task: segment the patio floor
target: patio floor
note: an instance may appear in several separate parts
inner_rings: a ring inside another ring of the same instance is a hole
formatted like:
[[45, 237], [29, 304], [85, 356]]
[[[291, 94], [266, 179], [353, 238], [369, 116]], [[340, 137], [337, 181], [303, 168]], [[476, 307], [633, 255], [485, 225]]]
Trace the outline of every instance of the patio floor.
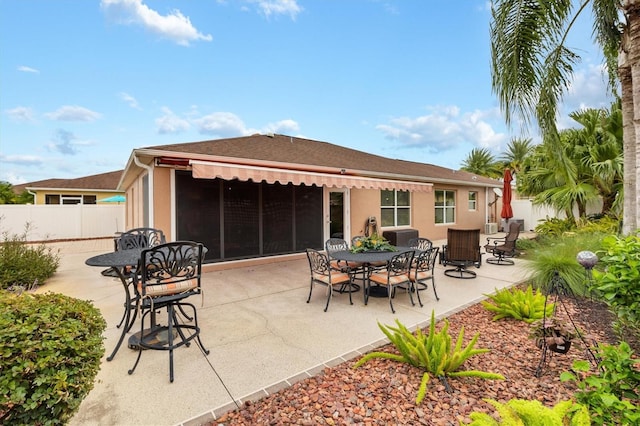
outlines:
[[51, 243], [62, 251], [59, 272], [38, 292], [52, 291], [91, 301], [100, 309], [108, 324], [105, 334], [106, 353], [94, 387], [69, 425], [193, 425], [212, 420], [245, 401], [257, 399], [319, 372], [324, 368], [346, 361], [386, 343], [376, 321], [392, 325], [396, 318], [410, 328], [427, 326], [433, 308], [438, 318], [443, 318], [483, 299], [483, 294], [518, 283], [525, 278], [524, 260], [516, 260], [516, 266], [498, 266], [483, 262], [476, 279], [462, 280], [444, 276], [444, 266], [436, 264], [436, 283], [440, 301], [436, 301], [431, 288], [420, 293], [425, 307], [411, 306], [407, 295], [399, 293], [394, 300], [395, 314], [391, 314], [387, 298], [370, 298], [367, 307], [363, 304], [362, 291], [353, 294], [354, 306], [349, 305], [347, 294], [335, 294], [327, 313], [323, 312], [325, 297], [324, 289], [316, 286], [311, 302], [305, 303], [309, 289], [309, 272], [306, 258], [204, 273], [204, 307], [197, 306], [203, 344], [212, 352], [206, 358], [195, 345], [179, 348], [174, 353], [175, 381], [170, 384], [168, 374], [168, 354], [163, 351], [145, 351], [133, 376], [127, 373], [135, 361], [137, 353], [124, 345], [110, 363], [105, 359], [114, 346], [120, 333], [116, 326], [122, 314], [123, 291], [118, 279], [101, 276], [100, 268], [85, 266], [86, 258], [114, 249], [111, 239]]

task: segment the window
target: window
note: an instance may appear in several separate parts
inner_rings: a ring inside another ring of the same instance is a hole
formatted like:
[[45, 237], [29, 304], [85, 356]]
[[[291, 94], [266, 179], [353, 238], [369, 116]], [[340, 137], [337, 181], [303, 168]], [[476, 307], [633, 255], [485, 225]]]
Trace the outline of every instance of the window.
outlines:
[[410, 214], [411, 210], [410, 203], [410, 191], [390, 190], [381, 190], [381, 227], [404, 226], [410, 226]]
[[468, 207], [470, 211], [474, 211], [477, 210], [477, 194], [479, 194], [475, 191], [471, 191], [469, 192], [468, 201]]
[[60, 195], [56, 194], [46, 194], [45, 197], [45, 204], [60, 204]]
[[95, 195], [83, 195], [83, 204], [96, 204], [97, 198]]
[[446, 224], [455, 223], [455, 191], [435, 190], [435, 224]]
[[61, 204], [68, 205], [74, 205], [81, 204], [82, 202], [82, 198], [83, 197], [79, 196], [61, 195]]

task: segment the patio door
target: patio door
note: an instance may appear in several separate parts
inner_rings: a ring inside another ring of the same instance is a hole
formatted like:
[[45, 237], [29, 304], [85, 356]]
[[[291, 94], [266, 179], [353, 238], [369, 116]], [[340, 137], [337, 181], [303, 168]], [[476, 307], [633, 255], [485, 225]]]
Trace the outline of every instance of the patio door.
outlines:
[[327, 188], [325, 191], [325, 240], [332, 237], [338, 238], [342, 238], [349, 241], [350, 237], [349, 198], [349, 190], [345, 188]]

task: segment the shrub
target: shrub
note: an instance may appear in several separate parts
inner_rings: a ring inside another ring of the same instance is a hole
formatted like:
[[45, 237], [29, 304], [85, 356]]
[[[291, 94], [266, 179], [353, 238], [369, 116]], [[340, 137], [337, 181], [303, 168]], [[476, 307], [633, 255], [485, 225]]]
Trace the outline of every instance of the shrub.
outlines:
[[633, 352], [626, 342], [622, 342], [618, 346], [604, 345], [598, 349], [599, 360], [597, 374], [587, 374], [591, 364], [586, 361], [574, 361], [571, 372], [563, 372], [560, 377], [562, 381], [575, 381], [579, 390], [575, 395], [578, 402], [588, 407], [595, 424], [640, 424], [640, 396], [640, 371], [638, 367], [640, 360], [633, 359]]
[[599, 234], [591, 234], [581, 233], [579, 234], [566, 234], [562, 237], [556, 238], [547, 238], [535, 253], [529, 257], [530, 261], [526, 263], [526, 268], [530, 271], [529, 278], [535, 287], [547, 292], [556, 272], [574, 293], [580, 295], [585, 295], [588, 290], [588, 278], [584, 268], [577, 262], [576, 257], [579, 252], [586, 250], [596, 252], [600, 249], [603, 236]]
[[561, 401], [552, 408], [545, 407], [539, 400], [530, 400], [515, 399], [509, 400], [506, 404], [502, 404], [494, 400], [486, 399], [484, 400], [494, 406], [501, 419], [500, 423], [487, 413], [475, 412], [470, 414], [471, 422], [465, 424], [475, 426], [520, 425], [532, 426], [537, 425], [543, 426], [584, 425], [591, 425], [588, 408], [570, 401]]
[[54, 425], [66, 423], [78, 409], [81, 401], [93, 387], [94, 378], [99, 370], [100, 362], [104, 349], [102, 334], [106, 327], [105, 321], [98, 310], [90, 302], [78, 300], [59, 294], [36, 294], [24, 293], [20, 295], [0, 290], [0, 366], [0, 424], [31, 425]]
[[593, 288], [606, 302], [617, 317], [618, 327], [628, 327], [637, 334], [640, 329], [640, 236], [628, 236], [624, 238], [610, 236], [603, 239], [602, 244], [603, 249], [600, 253], [600, 270], [593, 270], [594, 279]]
[[[528, 285], [527, 290], [523, 290], [518, 288], [497, 290], [494, 295], [486, 295], [491, 301], [484, 300], [480, 302], [484, 308], [497, 314], [493, 318], [494, 321], [505, 318], [512, 318], [530, 323], [538, 319], [542, 319], [545, 313], [545, 296], [539, 291], [533, 291], [532, 285]], [[546, 305], [546, 317], [552, 316], [554, 306], [553, 302]]]
[[564, 219], [555, 218], [550, 218], [547, 216], [545, 220], [540, 221], [540, 223], [535, 227], [534, 231], [539, 235], [555, 237], [559, 237], [568, 232], [575, 230], [576, 225], [574, 220], [568, 218]]
[[416, 404], [420, 403], [426, 395], [426, 389], [430, 378], [430, 374], [443, 380], [448, 376], [453, 377], [476, 377], [480, 378], [504, 380], [504, 376], [496, 373], [489, 373], [476, 370], [469, 370], [457, 371], [467, 359], [475, 355], [489, 352], [489, 349], [473, 349], [479, 337], [478, 332], [463, 350], [462, 346], [464, 337], [464, 326], [460, 331], [455, 346], [452, 346], [452, 338], [448, 333], [449, 321], [445, 319], [443, 328], [436, 334], [435, 325], [435, 314], [432, 310], [429, 333], [425, 334], [419, 329], [413, 334], [396, 319], [397, 327], [378, 325], [382, 331], [396, 347], [401, 354], [396, 354], [384, 352], [371, 352], [362, 357], [353, 367], [356, 368], [373, 358], [384, 358], [406, 363], [425, 370], [421, 382], [416, 400]]
[[43, 244], [37, 245], [33, 245], [26, 242], [29, 225], [27, 225], [24, 233], [20, 235], [10, 235], [6, 232], [2, 233], [3, 240], [0, 244], [0, 289], [7, 289], [10, 287], [20, 287], [28, 289], [43, 283], [49, 278], [55, 274], [59, 265], [59, 252]]

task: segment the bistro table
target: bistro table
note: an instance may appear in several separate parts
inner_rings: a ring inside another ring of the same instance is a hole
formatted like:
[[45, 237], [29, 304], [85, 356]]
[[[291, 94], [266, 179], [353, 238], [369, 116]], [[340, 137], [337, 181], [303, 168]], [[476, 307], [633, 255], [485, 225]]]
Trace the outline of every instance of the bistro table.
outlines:
[[125, 314], [121, 335], [111, 355], [107, 357], [107, 361], [111, 361], [119, 349], [123, 341], [125, 336], [130, 329], [135, 318], [131, 316], [131, 307], [132, 299], [130, 286], [132, 282], [127, 275], [126, 270], [133, 267], [137, 266], [142, 252], [146, 248], [137, 248], [133, 249], [120, 250], [91, 257], [84, 262], [89, 266], [110, 267], [114, 271], [122, 283], [125, 293]]
[[390, 261], [394, 256], [406, 251], [410, 251], [419, 252], [420, 250], [408, 247], [396, 247], [396, 251], [368, 251], [355, 253], [348, 250], [341, 250], [330, 253], [330, 256], [335, 259], [350, 262], [357, 262], [363, 264], [363, 279], [364, 287], [363, 294], [365, 306], [369, 297], [388, 297], [387, 287], [377, 285], [373, 287], [370, 286], [369, 276], [372, 270], [377, 267], [374, 265]]

